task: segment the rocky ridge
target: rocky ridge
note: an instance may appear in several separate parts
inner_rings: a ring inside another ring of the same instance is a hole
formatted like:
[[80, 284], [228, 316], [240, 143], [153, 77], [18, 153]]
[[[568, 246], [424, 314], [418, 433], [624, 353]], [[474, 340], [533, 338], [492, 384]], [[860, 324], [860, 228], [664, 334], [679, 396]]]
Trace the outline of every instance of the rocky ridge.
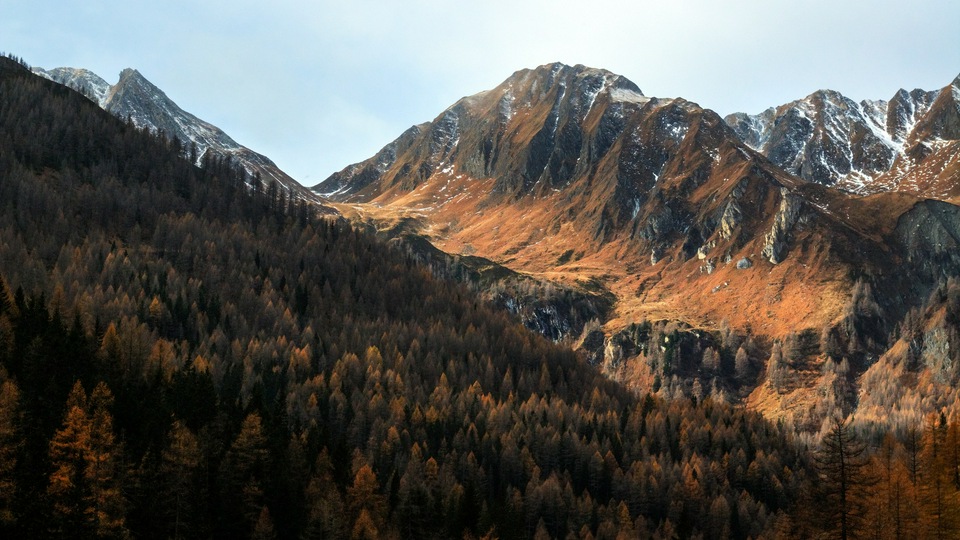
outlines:
[[[913, 148], [934, 137], [950, 136], [953, 122], [942, 97], [913, 92], [893, 107], [879, 103], [852, 104], [827, 91], [780, 120], [776, 109], [732, 127], [713, 112], [681, 98], [645, 97], [637, 85], [618, 75], [587, 67], [552, 64], [516, 73], [494, 89], [463, 98], [429, 122], [412, 127], [370, 159], [343, 169], [313, 189], [336, 200], [343, 214], [385, 232], [401, 229], [456, 257], [479, 256], [543, 285], [612, 297], [616, 303], [601, 324], [571, 325], [561, 309], [544, 308], [533, 327], [555, 339], [570, 340], [612, 375], [659, 388], [706, 388], [745, 400], [774, 415], [813, 403], [818, 371], [832, 353], [820, 353], [816, 335], [835, 336], [854, 357], [856, 374], [881, 352], [894, 323], [945, 276], [960, 275], [960, 262], [949, 250], [960, 212], [953, 204], [925, 202], [911, 190], [880, 190], [868, 197], [852, 196], [849, 179], [880, 176]], [[802, 174], [811, 158], [827, 156], [803, 133], [830, 134], [844, 133], [858, 143], [829, 153], [849, 157], [847, 176], [822, 183]], [[771, 344], [795, 333], [802, 333], [804, 356], [792, 359], [793, 383], [769, 394], [763, 358]], [[736, 342], [720, 344], [717, 335], [726, 331], [750, 336], [743, 363], [706, 354], [706, 349], [740, 357]], [[769, 155], [789, 157], [799, 175], [777, 165]], [[699, 363], [700, 355], [711, 356], [709, 370]], [[839, 113], [845, 120], [813, 122]], [[791, 155], [788, 141], [803, 144]], [[773, 142], [779, 132], [797, 135]], [[817, 415], [797, 415], [804, 422]]]
[[115, 116], [132, 121], [136, 126], [177, 139], [187, 146], [195, 144], [196, 152], [194, 158], [198, 166], [208, 153], [219, 158], [229, 158], [245, 169], [251, 178], [260, 177], [264, 185], [274, 182], [289, 195], [322, 204], [322, 200], [314, 193], [304, 188], [267, 157], [239, 144], [219, 128], [183, 110], [160, 89], [153, 84], [135, 69], [124, 69], [120, 74], [118, 82], [112, 85], [93, 72], [83, 69], [61, 67], [48, 70], [33, 68], [34, 73], [79, 91]]
[[960, 85], [960, 76], [941, 90], [900, 90], [889, 100], [865, 100], [858, 103], [833, 90], [820, 90], [806, 97], [754, 115], [735, 113], [724, 118], [743, 142], [788, 172], [807, 180], [858, 194], [901, 191], [926, 197], [957, 202], [960, 190], [949, 180], [960, 165], [960, 148], [957, 127], [958, 96]]

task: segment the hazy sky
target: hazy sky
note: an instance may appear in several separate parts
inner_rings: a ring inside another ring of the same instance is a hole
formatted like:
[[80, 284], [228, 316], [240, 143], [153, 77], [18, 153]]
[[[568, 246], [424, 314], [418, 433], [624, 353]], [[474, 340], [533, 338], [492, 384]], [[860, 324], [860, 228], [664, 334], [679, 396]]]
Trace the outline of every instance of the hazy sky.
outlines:
[[0, 0], [0, 48], [40, 67], [86, 67], [114, 84], [121, 69], [133, 66], [186, 110], [219, 126], [240, 143], [266, 155], [303, 184], [314, 185], [336, 170], [368, 157], [412, 124], [430, 120], [460, 97], [494, 87], [516, 70], [556, 61], [605, 68], [634, 80], [647, 96], [687, 98], [722, 114], [738, 111], [755, 112], [829, 87], [856, 99], [891, 97], [899, 87], [933, 89], [945, 86], [960, 73], [960, 3], [956, 0], [666, 0], [662, 1], [420, 0], [263, 1], [233, 0], [98, 1]]

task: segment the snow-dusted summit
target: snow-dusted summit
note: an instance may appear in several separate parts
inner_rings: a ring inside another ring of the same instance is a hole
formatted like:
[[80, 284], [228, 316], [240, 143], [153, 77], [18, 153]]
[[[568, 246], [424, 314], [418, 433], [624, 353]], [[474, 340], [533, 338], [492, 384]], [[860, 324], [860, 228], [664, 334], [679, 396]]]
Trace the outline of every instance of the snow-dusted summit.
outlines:
[[274, 181], [288, 193], [307, 200], [318, 201], [317, 195], [309, 191], [284, 172], [270, 159], [238, 143], [219, 128], [182, 109], [161, 90], [136, 70], [128, 68], [121, 71], [117, 84], [111, 85], [98, 75], [86, 69], [62, 67], [48, 70], [34, 68], [34, 73], [79, 91], [110, 113], [124, 120], [128, 119], [138, 127], [178, 139], [186, 145], [195, 144], [197, 165], [201, 164], [207, 153], [220, 158], [228, 157], [241, 166], [254, 178], [259, 175], [265, 184]]
[[[954, 91], [902, 93], [889, 102], [856, 102], [826, 90], [754, 117], [741, 115], [733, 128], [714, 112], [686, 100], [644, 96], [637, 85], [613, 73], [580, 65], [549, 64], [516, 72], [494, 88], [459, 100], [430, 121], [410, 128], [372, 157], [335, 173], [313, 189], [351, 207], [353, 218], [387, 236], [419, 237], [444, 252], [488, 260], [524, 275], [577, 287], [615, 300], [616, 319], [606, 323], [606, 330], [644, 319], [698, 321], [705, 329], [725, 321], [769, 335], [835, 326], [845, 315], [854, 280], [870, 274], [886, 305], [903, 311], [944, 275], [960, 275], [960, 208], [933, 185], [902, 181], [868, 198], [821, 184], [879, 187], [891, 170], [928, 170], [947, 186], [959, 184], [955, 161], [944, 161], [956, 147], [960, 123]], [[572, 331], [563, 316], [531, 316], [527, 323], [556, 339]], [[569, 312], [570, 304], [551, 304], [554, 314]]]
[[734, 113], [724, 119], [745, 143], [788, 172], [810, 181], [855, 193], [866, 194], [888, 191], [906, 191], [948, 200], [958, 195], [937, 179], [960, 165], [960, 149], [956, 121], [960, 91], [960, 76], [942, 90], [900, 90], [889, 100], [867, 100], [856, 102], [833, 90], [820, 90], [806, 97], [754, 115]]

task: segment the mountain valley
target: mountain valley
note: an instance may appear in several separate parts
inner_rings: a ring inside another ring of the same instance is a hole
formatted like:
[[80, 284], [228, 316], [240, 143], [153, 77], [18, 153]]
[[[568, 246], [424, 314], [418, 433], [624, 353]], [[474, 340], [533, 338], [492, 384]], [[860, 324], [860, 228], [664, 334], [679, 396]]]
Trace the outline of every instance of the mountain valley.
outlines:
[[0, 58], [0, 391], [0, 533], [5, 537], [408, 538], [684, 536], [756, 537], [788, 525], [814, 470], [793, 434], [738, 406], [637, 394], [606, 378], [569, 350], [530, 331], [462, 285], [436, 275], [414, 252], [322, 214], [305, 200], [249, 188], [247, 173], [226, 159], [209, 159], [198, 168], [182, 146], [116, 119], [75, 91], [39, 77], [14, 60]]
[[81, 69], [40, 70], [0, 56], [0, 537], [391, 538], [821, 538], [825, 537], [952, 538], [960, 531], [960, 172], [960, 77], [939, 91], [899, 91], [892, 100], [857, 103], [829, 90], [753, 115], [721, 115], [682, 98], [651, 98], [625, 77], [600, 69], [556, 63], [519, 71], [491, 90], [463, 98], [428, 122], [413, 126], [366, 161], [348, 166], [309, 190], [211, 124], [185, 112], [135, 70], [124, 70], [115, 86]]
[[[367, 161], [346, 167], [313, 189], [337, 202], [340, 213], [386, 235], [417, 235], [456, 257], [479, 257], [584, 298], [615, 298], [607, 318], [601, 318], [603, 340], [572, 323], [547, 335], [566, 339], [615, 376], [632, 371], [630, 378], [641, 390], [670, 375], [648, 350], [655, 346], [624, 339], [637, 324], [661, 322], [701, 336], [734, 333], [752, 341], [745, 368], [703, 369], [699, 356], [716, 341], [711, 337], [689, 351], [677, 392], [690, 394], [694, 381], [702, 388], [719, 388], [774, 418], [789, 418], [815, 431], [825, 417], [818, 388], [828, 363], [850, 358], [853, 381], [887, 350], [902, 318], [960, 271], [960, 212], [951, 191], [957, 184], [956, 82], [939, 92], [900, 92], [892, 101], [856, 104], [834, 92], [823, 92], [757, 116], [733, 115], [726, 119], [683, 99], [649, 98], [624, 77], [590, 67], [553, 64], [518, 72], [492, 90], [461, 99], [430, 123], [414, 126]], [[770, 389], [768, 365], [773, 346], [813, 335], [815, 344], [791, 360], [789, 391]], [[837, 335], [844, 352], [828, 354], [819, 337]], [[858, 401], [850, 395], [840, 406], [850, 413]], [[823, 157], [857, 155], [848, 163]], [[875, 306], [869, 314], [856, 312], [863, 303]], [[641, 370], [625, 368], [623, 362], [645, 365]]]

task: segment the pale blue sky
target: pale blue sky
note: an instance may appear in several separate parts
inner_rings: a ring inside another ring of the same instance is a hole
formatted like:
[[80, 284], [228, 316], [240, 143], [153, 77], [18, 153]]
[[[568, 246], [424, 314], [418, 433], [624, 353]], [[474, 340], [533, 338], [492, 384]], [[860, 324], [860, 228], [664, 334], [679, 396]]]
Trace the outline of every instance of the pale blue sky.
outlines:
[[493, 87], [518, 69], [556, 61], [605, 68], [634, 80], [646, 95], [687, 98], [723, 114], [736, 111], [756, 112], [829, 87], [856, 99], [888, 99], [899, 87], [932, 89], [946, 86], [960, 71], [960, 2], [953, 0], [886, 1], [834, 0], [700, 0], [642, 1], [453, 0], [229, 1], [0, 0], [0, 50], [11, 52], [40, 67], [86, 67], [114, 83], [121, 68], [135, 67], [188, 111], [223, 128], [240, 143], [265, 154], [302, 183], [312, 186], [345, 165], [367, 158], [411, 125], [430, 120], [460, 97]]

